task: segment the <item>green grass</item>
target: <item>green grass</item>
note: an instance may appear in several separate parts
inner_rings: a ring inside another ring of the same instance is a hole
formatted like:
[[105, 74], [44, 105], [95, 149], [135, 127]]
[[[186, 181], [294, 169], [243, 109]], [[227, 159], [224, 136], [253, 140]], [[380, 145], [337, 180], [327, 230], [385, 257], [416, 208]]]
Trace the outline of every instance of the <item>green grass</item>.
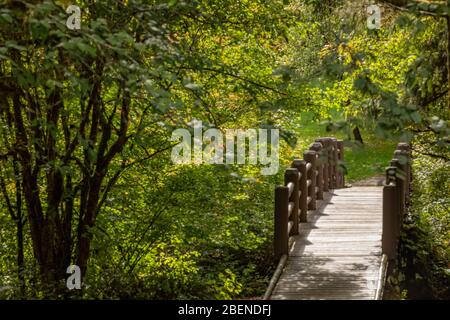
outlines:
[[[346, 181], [351, 182], [366, 179], [377, 175], [384, 174], [385, 169], [389, 164], [394, 152], [397, 141], [382, 139], [376, 137], [374, 133], [368, 130], [362, 130], [362, 136], [364, 141], [364, 145], [359, 145], [352, 141], [347, 141], [345, 144], [344, 159], [347, 170]], [[293, 130], [296, 132], [298, 141], [296, 147], [293, 151], [281, 156], [284, 165], [288, 166], [293, 157], [302, 158], [303, 152], [308, 149], [308, 146], [318, 138], [331, 136], [344, 140], [348, 137], [342, 132], [334, 133], [326, 132], [325, 126], [313, 121], [306, 115]]]
[[369, 135], [364, 146], [354, 146], [345, 148], [345, 163], [348, 171], [346, 177], [347, 181], [351, 182], [365, 179], [376, 175], [383, 174], [391, 159], [395, 148], [396, 142], [383, 140], [381, 141], [372, 136]]

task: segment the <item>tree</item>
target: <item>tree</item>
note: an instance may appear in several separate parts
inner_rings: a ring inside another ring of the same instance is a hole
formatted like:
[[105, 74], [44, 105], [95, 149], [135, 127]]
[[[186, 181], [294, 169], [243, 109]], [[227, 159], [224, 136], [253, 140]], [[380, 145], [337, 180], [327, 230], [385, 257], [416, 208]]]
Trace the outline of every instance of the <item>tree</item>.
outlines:
[[[16, 207], [10, 206], [12, 217], [17, 218], [22, 197], [31, 235], [34, 256], [38, 264], [42, 283], [50, 286], [49, 294], [57, 294], [66, 274], [67, 266], [75, 262], [86, 275], [94, 227], [109, 193], [123, 172], [170, 149], [169, 133], [171, 128], [187, 121], [186, 113], [206, 119], [217, 125], [234, 120], [231, 110], [216, 108], [212, 111], [210, 98], [218, 94], [217, 86], [233, 82], [237, 91], [245, 92], [256, 101], [261, 93], [282, 94], [276, 86], [277, 82], [267, 77], [266, 72], [253, 77], [240, 74], [240, 68], [249, 68], [241, 61], [223, 61], [223, 50], [216, 40], [238, 43], [244, 36], [241, 31], [244, 26], [255, 29], [251, 36], [267, 42], [282, 29], [283, 1], [275, 1], [269, 5], [264, 0], [242, 4], [230, 1], [177, 2], [135, 0], [119, 1], [79, 1], [82, 14], [81, 30], [69, 30], [66, 26], [67, 15], [64, 8], [51, 1], [38, 1], [34, 4], [9, 0], [0, 7], [1, 40], [0, 53], [0, 123], [4, 129], [0, 142], [0, 160], [5, 170], [1, 172], [3, 196], [8, 204], [12, 190], [16, 190]], [[205, 90], [193, 80], [216, 86]], [[186, 105], [191, 104], [205, 107], [195, 109]]]
[[[2, 19], [1, 76], [0, 89], [2, 93], [0, 101], [1, 121], [8, 131], [3, 139], [1, 158], [5, 167], [12, 164], [20, 181], [16, 181], [16, 190], [23, 191], [33, 243], [33, 251], [44, 283], [53, 283], [65, 277], [65, 270], [72, 260], [86, 273], [91, 237], [90, 229], [94, 226], [104, 198], [118, 173], [110, 173], [110, 167], [126, 145], [143, 131], [146, 123], [143, 117], [155, 106], [149, 101], [152, 97], [157, 99], [165, 93], [152, 84], [152, 79], [159, 79], [163, 76], [165, 64], [171, 64], [176, 54], [176, 45], [169, 42], [168, 31], [163, 28], [169, 8], [165, 6], [137, 1], [126, 4], [119, 2], [85, 3], [82, 7], [85, 20], [81, 32], [67, 30], [65, 25], [66, 15], [62, 8], [46, 1], [33, 5], [11, 2], [2, 8]], [[189, 13], [190, 8], [185, 6], [176, 14]], [[119, 170], [123, 170], [131, 164], [123, 160]], [[158, 153], [159, 148], [148, 152], [148, 157]], [[128, 18], [134, 15], [137, 20], [128, 24]], [[23, 24], [27, 28], [21, 32], [10, 31], [20, 29]], [[159, 22], [157, 26], [147, 21]], [[105, 19], [114, 16], [114, 21]], [[8, 192], [3, 188], [5, 197]]]

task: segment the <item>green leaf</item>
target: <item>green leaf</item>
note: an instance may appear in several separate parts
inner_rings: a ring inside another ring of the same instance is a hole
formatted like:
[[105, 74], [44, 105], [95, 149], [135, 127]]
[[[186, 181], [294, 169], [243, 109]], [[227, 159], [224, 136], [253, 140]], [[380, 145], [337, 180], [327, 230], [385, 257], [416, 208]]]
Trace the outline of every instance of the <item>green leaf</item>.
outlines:
[[45, 20], [41, 20], [31, 19], [30, 22], [30, 27], [31, 33], [33, 38], [37, 40], [44, 40], [48, 38], [49, 31], [51, 27], [49, 23]]
[[9, 40], [5, 42], [5, 47], [10, 48], [11, 48], [21, 51], [25, 51], [26, 49], [26, 47], [18, 45], [16, 41], [11, 41]]
[[428, 11], [429, 9], [429, 4], [425, 3], [419, 3], [417, 7], [419, 8], [417, 9], [424, 11]]
[[396, 20], [396, 23], [401, 27], [405, 27], [409, 25], [411, 22], [411, 21], [408, 16], [404, 15], [399, 16]]
[[200, 90], [201, 88], [201, 86], [197, 84], [193, 83], [187, 83], [189, 84], [185, 84], [184, 86], [189, 89], [192, 90]]
[[366, 79], [362, 77], [357, 77], [359, 78], [355, 79], [354, 84], [355, 89], [356, 89], [360, 91], [365, 92], [367, 88], [367, 81]]
[[90, 55], [91, 57], [95, 57], [96, 55], [96, 49], [93, 47], [83, 42], [77, 41], [76, 44], [77, 48], [83, 53]]
[[7, 22], [8, 23], [12, 23], [13, 21], [12, 17], [10, 17], [12, 16], [6, 13], [4, 13], [0, 15], [0, 16], [2, 20]]
[[439, 9], [440, 6], [436, 4], [430, 4], [429, 9], [430, 11], [435, 12]]
[[418, 124], [419, 123], [420, 123], [422, 119], [421, 120], [421, 116], [420, 113], [416, 111], [416, 112], [411, 113], [410, 116], [412, 120], [413, 121]]

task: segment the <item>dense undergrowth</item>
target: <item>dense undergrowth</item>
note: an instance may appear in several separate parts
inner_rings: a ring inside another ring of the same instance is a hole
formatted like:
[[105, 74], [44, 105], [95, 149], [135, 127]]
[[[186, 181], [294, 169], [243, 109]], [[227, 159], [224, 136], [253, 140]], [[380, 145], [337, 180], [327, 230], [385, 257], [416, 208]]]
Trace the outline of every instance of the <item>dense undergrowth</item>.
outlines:
[[400, 243], [398, 263], [393, 275], [389, 279], [389, 298], [402, 299], [441, 299], [446, 300], [450, 299], [450, 190], [450, 167], [448, 162], [427, 156], [421, 156], [416, 154], [413, 163], [413, 182], [409, 212], [405, 219]]
[[[205, 165], [189, 165], [178, 167], [164, 166], [158, 161], [139, 167], [123, 176], [111, 193], [97, 226], [94, 230], [95, 238], [89, 272], [83, 281], [85, 285], [81, 295], [68, 295], [73, 298], [127, 299], [223, 299], [259, 297], [263, 294], [274, 269], [272, 252], [274, 187], [283, 181], [283, 173], [294, 158], [301, 158], [304, 150], [320, 136], [331, 136], [320, 123], [313, 123], [305, 114], [297, 133], [297, 143], [294, 149], [283, 142], [280, 154], [280, 170], [276, 176], [260, 176], [259, 168], [247, 166]], [[363, 132], [366, 142], [364, 146], [348, 142], [345, 152], [348, 181], [363, 179], [383, 172], [383, 165], [392, 153], [394, 142], [386, 141], [382, 142], [369, 133]], [[3, 246], [2, 265], [10, 265], [15, 259], [13, 250], [6, 252], [7, 246]], [[4, 244], [8, 244], [13, 228], [2, 230], [1, 237]], [[27, 296], [40, 296], [39, 292], [28, 286]], [[8, 290], [2, 294], [14, 296], [18, 292], [14, 290]], [[9, 285], [18, 287], [12, 276]], [[27, 265], [30, 271], [33, 265]]]

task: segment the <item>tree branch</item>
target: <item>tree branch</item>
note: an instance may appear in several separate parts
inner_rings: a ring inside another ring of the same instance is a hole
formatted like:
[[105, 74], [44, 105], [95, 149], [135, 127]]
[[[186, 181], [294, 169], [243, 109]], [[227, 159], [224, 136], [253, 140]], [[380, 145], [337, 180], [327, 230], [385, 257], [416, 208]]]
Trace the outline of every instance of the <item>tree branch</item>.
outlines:
[[[379, 1], [392, 8], [396, 10], [399, 10], [405, 12], [413, 13], [413, 11], [408, 8], [409, 7], [406, 6], [411, 4], [411, 2], [405, 1], [399, 0], [401, 1], [385, 0], [379, 0]], [[422, 10], [418, 10], [418, 12], [422, 15], [436, 17], [444, 17], [449, 15], [447, 14], [440, 14], [430, 11]], [[414, 4], [431, 4], [442, 5], [442, 3], [436, 3], [425, 1], [414, 1]]]
[[[284, 96], [287, 96], [287, 93], [279, 91], [278, 89], [259, 83], [256, 82], [247, 78], [222, 70], [211, 68], [203, 68], [195, 71], [206, 71], [213, 72], [232, 77], [251, 84], [258, 87], [272, 91]], [[187, 67], [183, 67], [181, 68], [185, 69], [194, 70], [191, 68]]]

